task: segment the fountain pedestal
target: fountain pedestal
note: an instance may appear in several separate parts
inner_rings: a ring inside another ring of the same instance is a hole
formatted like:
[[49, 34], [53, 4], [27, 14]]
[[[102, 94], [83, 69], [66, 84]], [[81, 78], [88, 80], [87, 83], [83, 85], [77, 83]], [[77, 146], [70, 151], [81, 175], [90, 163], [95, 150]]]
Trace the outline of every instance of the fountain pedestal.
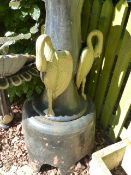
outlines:
[[[32, 106], [32, 102], [25, 102], [23, 110], [23, 119], [22, 124], [24, 132], [26, 146], [28, 150], [29, 155], [32, 162], [35, 170], [39, 171], [41, 166], [45, 164], [48, 164], [57, 167], [61, 170], [62, 174], [66, 174], [70, 167], [86, 155], [91, 153], [94, 146], [95, 124], [95, 115], [94, 106], [90, 99], [89, 107], [89, 111], [87, 112], [82, 116], [77, 119], [70, 121], [64, 121], [64, 117], [63, 116], [63, 121], [57, 121], [57, 115], [56, 117], [56, 121], [50, 120], [50, 118], [45, 118], [44, 116], [40, 116], [33, 108]], [[69, 116], [65, 116], [69, 118], [71, 117]]]

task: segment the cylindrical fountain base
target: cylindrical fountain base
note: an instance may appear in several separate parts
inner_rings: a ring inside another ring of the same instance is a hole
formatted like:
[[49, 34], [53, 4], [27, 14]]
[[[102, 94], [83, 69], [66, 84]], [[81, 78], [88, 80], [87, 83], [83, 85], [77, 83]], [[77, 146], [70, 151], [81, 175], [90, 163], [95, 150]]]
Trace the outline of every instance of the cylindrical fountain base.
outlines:
[[83, 157], [88, 154], [90, 154], [94, 146], [95, 126], [95, 113], [94, 106], [91, 102], [90, 105], [90, 113], [88, 113], [77, 119], [72, 121], [64, 122], [52, 121], [41, 116], [37, 116], [39, 115], [33, 110], [31, 102], [26, 101], [24, 105], [23, 114], [23, 121], [22, 121], [25, 138], [25, 141], [31, 161], [34, 163], [35, 167], [39, 171], [41, 166], [44, 164], [48, 164], [59, 168], [61, 171], [66, 173], [70, 167], [78, 161]]

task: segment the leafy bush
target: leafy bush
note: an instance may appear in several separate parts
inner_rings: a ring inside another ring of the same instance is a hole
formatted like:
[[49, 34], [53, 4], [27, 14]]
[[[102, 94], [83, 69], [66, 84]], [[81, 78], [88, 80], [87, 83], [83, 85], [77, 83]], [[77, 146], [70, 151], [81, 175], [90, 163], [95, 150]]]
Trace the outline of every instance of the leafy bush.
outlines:
[[1, 1], [0, 4], [0, 27], [1, 25], [0, 32], [0, 36], [3, 36], [9, 31], [13, 32], [13, 35], [17, 35], [21, 33], [31, 33], [31, 38], [27, 41], [28, 40], [23, 40], [18, 42], [10, 48], [10, 52], [17, 53], [35, 53], [35, 44], [36, 38], [40, 35], [41, 27], [44, 25], [45, 21], [45, 9], [44, 2], [40, 0], [24, 0], [18, 1], [10, 0], [12, 1], [7, 0], [5, 1]]
[[[10, 36], [16, 36], [20, 34], [26, 34], [30, 33], [31, 37], [27, 40], [21, 40], [16, 42], [16, 43], [9, 46], [9, 53], [23, 53], [35, 54], [35, 46], [36, 38], [40, 35], [41, 31], [41, 26], [42, 28], [45, 22], [45, 6], [43, 1], [39, 0], [7, 0], [5, 1], [0, 1], [0, 36], [5, 36], [9, 35]], [[31, 98], [33, 94], [40, 94], [42, 91], [44, 86], [40, 79], [41, 78], [35, 77], [29, 82], [24, 82], [21, 86], [17, 87], [10, 87], [8, 90], [9, 97], [11, 102], [12, 101], [17, 97], [26, 96], [26, 98], [30, 99]]]
[[8, 96], [10, 100], [10, 102], [14, 102], [17, 98], [17, 97], [21, 97], [24, 96], [22, 97], [29, 99], [27, 100], [31, 100], [33, 96], [41, 94], [41, 92], [42, 92], [44, 88], [44, 84], [41, 82], [40, 78], [36, 77], [33, 77], [31, 81], [32, 82], [24, 82], [22, 85], [14, 87], [15, 86], [11, 86], [11, 87], [7, 89], [8, 93]]

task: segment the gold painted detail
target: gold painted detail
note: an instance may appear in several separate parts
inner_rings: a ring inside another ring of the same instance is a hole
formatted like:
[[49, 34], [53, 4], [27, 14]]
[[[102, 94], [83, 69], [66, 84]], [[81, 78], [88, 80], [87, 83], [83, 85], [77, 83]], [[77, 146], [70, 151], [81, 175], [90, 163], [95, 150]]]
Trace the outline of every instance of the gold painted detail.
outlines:
[[45, 34], [43, 34], [39, 36], [36, 42], [36, 66], [39, 71], [40, 71], [40, 75], [41, 79], [44, 84], [47, 91], [48, 103], [48, 116], [53, 116], [55, 115], [53, 109], [52, 110], [52, 105], [53, 99], [57, 98], [57, 97], [65, 91], [68, 86], [70, 82], [72, 77], [73, 67], [73, 60], [71, 55], [70, 52], [66, 51], [67, 50], [59, 51], [58, 51], [54, 48], [50, 37]]
[[[101, 55], [103, 46], [103, 35], [101, 31], [97, 30], [92, 30], [94, 31], [90, 32], [87, 38], [87, 47], [84, 48], [82, 52], [80, 57], [80, 61], [78, 67], [78, 69], [76, 77], [76, 84], [78, 89], [79, 89], [81, 85], [82, 90], [81, 88], [81, 93], [82, 97], [86, 100], [86, 94], [84, 92], [86, 80], [86, 77], [90, 70], [92, 66], [95, 59], [96, 58], [97, 58]], [[93, 37], [97, 37], [97, 42], [93, 48], [93, 44], [92, 41]]]

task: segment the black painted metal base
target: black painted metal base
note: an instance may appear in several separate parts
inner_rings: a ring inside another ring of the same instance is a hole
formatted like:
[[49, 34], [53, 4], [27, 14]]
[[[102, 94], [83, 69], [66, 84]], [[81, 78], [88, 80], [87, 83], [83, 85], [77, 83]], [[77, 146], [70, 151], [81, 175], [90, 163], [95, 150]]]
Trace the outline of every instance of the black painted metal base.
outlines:
[[22, 122], [24, 133], [26, 146], [28, 150], [31, 161], [32, 161], [33, 167], [35, 170], [39, 171], [41, 166], [44, 164], [48, 164], [57, 167], [61, 170], [62, 174], [66, 174], [70, 167], [78, 161], [83, 157], [88, 154], [90, 154], [94, 146], [95, 126], [95, 113], [94, 106], [90, 100], [89, 107], [90, 111], [79, 118], [71, 121], [64, 121], [66, 122], [60, 121], [55, 121], [49, 120], [49, 119], [42, 116], [39, 116], [35, 111], [32, 106], [32, 102], [30, 101], [31, 102], [26, 101], [24, 105], [23, 112], [23, 118]]
[[7, 129], [10, 127], [10, 123], [13, 119], [13, 115], [11, 109], [10, 105], [11, 106], [9, 101], [8, 96], [6, 92], [6, 90], [0, 90], [0, 128]]

